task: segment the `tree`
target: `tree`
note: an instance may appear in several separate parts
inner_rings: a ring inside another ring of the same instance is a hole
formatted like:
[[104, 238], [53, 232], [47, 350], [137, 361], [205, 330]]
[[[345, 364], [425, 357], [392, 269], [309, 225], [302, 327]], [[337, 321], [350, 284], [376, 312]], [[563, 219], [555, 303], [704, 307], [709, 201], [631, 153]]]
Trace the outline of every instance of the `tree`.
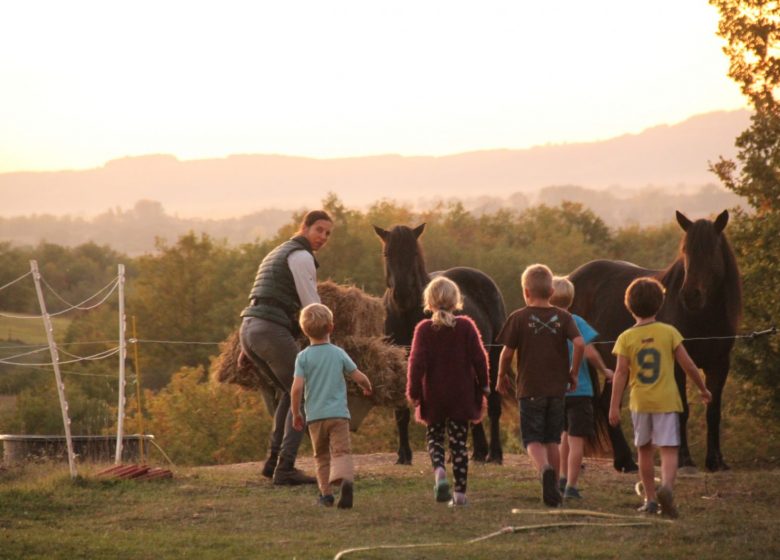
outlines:
[[[776, 280], [780, 274], [780, 166], [780, 105], [777, 100], [780, 89], [780, 5], [777, 1], [755, 0], [709, 0], [721, 12], [718, 32], [727, 42], [724, 51], [730, 58], [729, 76], [740, 85], [742, 91], [754, 109], [750, 127], [737, 138], [737, 162], [721, 159], [711, 167], [728, 188], [747, 199], [754, 213], [738, 212], [731, 234], [739, 261], [745, 290], [744, 323], [750, 326], [761, 327], [773, 324], [780, 315], [780, 299], [776, 294]], [[736, 346], [735, 368], [769, 388], [776, 403], [780, 403], [780, 386], [774, 376], [780, 369], [780, 343], [775, 336]]]

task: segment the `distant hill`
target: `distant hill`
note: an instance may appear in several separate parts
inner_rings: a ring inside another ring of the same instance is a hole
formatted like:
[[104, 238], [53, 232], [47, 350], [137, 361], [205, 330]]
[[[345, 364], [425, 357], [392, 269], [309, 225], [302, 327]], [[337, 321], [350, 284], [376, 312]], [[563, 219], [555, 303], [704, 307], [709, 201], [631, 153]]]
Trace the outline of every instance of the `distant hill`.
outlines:
[[423, 200], [473, 197], [477, 193], [501, 198], [522, 192], [532, 197], [544, 187], [570, 185], [597, 190], [626, 191], [650, 186], [674, 188], [677, 192], [694, 189], [715, 181], [707, 166], [721, 155], [733, 158], [735, 137], [750, 124], [748, 110], [701, 114], [678, 124], [653, 127], [635, 135], [627, 135], [599, 142], [543, 146], [520, 150], [491, 150], [440, 157], [404, 157], [396, 155], [337, 159], [318, 159], [272, 155], [235, 155], [228, 158], [181, 161], [168, 154], [116, 159], [97, 169], [50, 172], [21, 172], [0, 174], [0, 216], [41, 215], [92, 217], [112, 209], [131, 209], [139, 199], [159, 201], [167, 212], [180, 217], [210, 219], [244, 216], [270, 208], [298, 209], [317, 205], [328, 192], [335, 192], [346, 205], [361, 207], [383, 198], [417, 203]]

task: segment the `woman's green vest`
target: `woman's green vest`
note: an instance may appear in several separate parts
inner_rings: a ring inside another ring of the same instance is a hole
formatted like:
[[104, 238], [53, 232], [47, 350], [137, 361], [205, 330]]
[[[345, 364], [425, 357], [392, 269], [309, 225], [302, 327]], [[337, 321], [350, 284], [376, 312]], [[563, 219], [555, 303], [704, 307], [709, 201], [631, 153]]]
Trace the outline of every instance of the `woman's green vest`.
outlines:
[[[241, 317], [251, 316], [271, 321], [286, 327], [292, 332], [296, 331], [298, 313], [302, 306], [295, 286], [294, 279], [287, 262], [288, 257], [295, 251], [304, 250], [313, 255], [311, 244], [304, 236], [296, 236], [278, 246], [265, 257], [259, 266], [253, 286], [249, 295], [250, 305], [242, 311]], [[315, 266], [319, 265], [315, 257]]]

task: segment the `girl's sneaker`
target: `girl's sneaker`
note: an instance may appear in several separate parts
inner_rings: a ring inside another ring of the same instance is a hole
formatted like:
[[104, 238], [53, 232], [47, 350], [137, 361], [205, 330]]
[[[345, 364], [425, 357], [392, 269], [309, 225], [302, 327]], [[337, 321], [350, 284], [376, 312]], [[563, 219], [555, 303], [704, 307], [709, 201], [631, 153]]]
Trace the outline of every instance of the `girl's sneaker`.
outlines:
[[563, 495], [563, 499], [581, 499], [582, 497], [580, 493], [576, 487], [566, 486]]
[[559, 477], [559, 490], [562, 494], [565, 491], [567, 483], [567, 478], [563, 477]]
[[455, 492], [452, 499], [448, 502], [448, 507], [452, 508], [459, 507], [463, 507], [468, 505], [468, 501], [465, 495], [461, 493]]
[[446, 478], [442, 478], [437, 480], [434, 486], [434, 494], [436, 502], [448, 502], [452, 497], [450, 491], [449, 483]]

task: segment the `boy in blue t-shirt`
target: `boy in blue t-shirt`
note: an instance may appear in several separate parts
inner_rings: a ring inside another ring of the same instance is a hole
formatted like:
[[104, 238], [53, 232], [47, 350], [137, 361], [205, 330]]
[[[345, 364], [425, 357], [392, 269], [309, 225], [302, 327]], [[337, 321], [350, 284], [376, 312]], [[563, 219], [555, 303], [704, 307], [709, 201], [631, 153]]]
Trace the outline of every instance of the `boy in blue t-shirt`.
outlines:
[[347, 404], [346, 376], [358, 383], [366, 397], [372, 393], [371, 383], [344, 350], [330, 343], [330, 335], [333, 330], [333, 315], [329, 308], [319, 303], [307, 305], [301, 312], [299, 322], [303, 332], [309, 339], [310, 345], [299, 353], [296, 358], [293, 384], [291, 390], [291, 404], [293, 427], [297, 430], [303, 430], [304, 422], [300, 409], [302, 396], [317, 469], [316, 476], [320, 492], [319, 505], [331, 506], [335, 503], [330, 484], [341, 484], [338, 508], [351, 508], [353, 503], [353, 485], [354, 475], [349, 432], [350, 415]]
[[[577, 486], [584, 452], [585, 439], [595, 436], [593, 405], [594, 392], [589, 371], [585, 359], [580, 364], [576, 389], [565, 394], [565, 402], [564, 431], [561, 436], [560, 453], [560, 477], [559, 485], [564, 499], [582, 498]], [[592, 343], [598, 335], [597, 331], [580, 316], [572, 314], [585, 344], [584, 358], [588, 361], [609, 380], [615, 373], [608, 368]], [[568, 311], [574, 299], [574, 286], [566, 277], [554, 277], [553, 282], [554, 295], [549, 299], [551, 304]], [[569, 341], [570, 362], [571, 361], [572, 345]]]

